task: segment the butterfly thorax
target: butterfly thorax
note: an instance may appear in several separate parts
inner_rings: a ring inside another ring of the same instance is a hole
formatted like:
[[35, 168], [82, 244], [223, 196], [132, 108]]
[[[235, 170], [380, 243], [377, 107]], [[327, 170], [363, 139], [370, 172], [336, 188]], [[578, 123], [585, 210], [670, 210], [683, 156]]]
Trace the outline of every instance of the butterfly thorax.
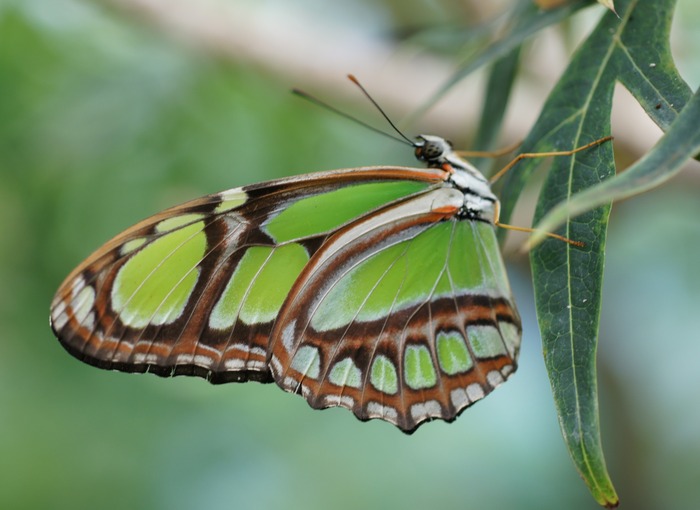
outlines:
[[451, 174], [446, 181], [464, 194], [464, 203], [459, 216], [471, 219], [483, 219], [492, 222], [494, 206], [497, 200], [491, 189], [488, 181], [477, 168], [456, 154], [451, 143], [445, 139], [434, 135], [418, 135], [418, 141], [414, 145], [416, 158], [426, 163], [429, 168], [450, 168]]

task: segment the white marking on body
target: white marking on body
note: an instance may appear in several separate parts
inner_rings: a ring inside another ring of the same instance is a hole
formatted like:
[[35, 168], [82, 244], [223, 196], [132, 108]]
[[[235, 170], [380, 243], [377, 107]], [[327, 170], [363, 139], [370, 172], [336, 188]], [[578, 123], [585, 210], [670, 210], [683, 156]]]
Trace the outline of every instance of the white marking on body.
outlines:
[[474, 402], [484, 397], [485, 395], [484, 391], [480, 384], [476, 383], [471, 383], [466, 389], [466, 393], [470, 401]]

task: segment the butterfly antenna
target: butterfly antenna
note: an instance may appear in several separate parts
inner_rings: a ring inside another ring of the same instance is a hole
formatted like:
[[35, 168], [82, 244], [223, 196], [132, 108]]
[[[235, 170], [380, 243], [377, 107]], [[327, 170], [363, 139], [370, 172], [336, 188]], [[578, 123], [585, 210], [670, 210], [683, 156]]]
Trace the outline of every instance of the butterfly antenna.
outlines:
[[352, 81], [372, 103], [397, 134], [412, 146], [415, 146], [415, 142], [409, 138], [396, 126], [385, 112], [381, 107], [368, 92], [355, 76], [351, 74], [348, 74], [348, 79]]
[[[394, 129], [402, 136], [400, 138], [379, 129], [321, 100], [299, 89], [292, 89], [292, 93], [318, 106], [331, 111], [364, 127], [374, 132], [390, 138], [401, 143], [407, 143], [412, 146], [416, 144], [413, 142], [400, 132], [377, 105], [370, 96], [370, 99], [389, 122]], [[360, 86], [361, 90], [369, 97], [364, 89]]]

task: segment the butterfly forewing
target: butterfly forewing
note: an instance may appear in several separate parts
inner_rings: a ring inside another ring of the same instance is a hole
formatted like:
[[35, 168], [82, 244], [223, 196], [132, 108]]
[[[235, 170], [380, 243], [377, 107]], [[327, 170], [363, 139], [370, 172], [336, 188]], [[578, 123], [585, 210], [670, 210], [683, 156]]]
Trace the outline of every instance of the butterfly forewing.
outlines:
[[489, 393], [515, 370], [520, 338], [520, 323], [512, 298], [491, 223], [461, 219], [457, 214], [464, 195], [451, 188], [441, 188], [365, 216], [335, 233], [317, 252], [296, 281], [276, 323], [270, 348], [272, 372], [278, 384], [287, 390], [302, 393], [313, 408], [344, 406], [361, 419], [382, 418], [409, 432], [431, 417], [452, 420], [467, 406]]
[[258, 184], [204, 197], [160, 213], [138, 224], [106, 243], [70, 274], [58, 290], [51, 307], [52, 327], [64, 346], [78, 358], [104, 368], [169, 375], [184, 374], [201, 376], [217, 382], [271, 379], [267, 362], [269, 338], [276, 318], [298, 276], [329, 237], [356, 218], [424, 193], [442, 182], [443, 171], [385, 167], [374, 167], [321, 173]]

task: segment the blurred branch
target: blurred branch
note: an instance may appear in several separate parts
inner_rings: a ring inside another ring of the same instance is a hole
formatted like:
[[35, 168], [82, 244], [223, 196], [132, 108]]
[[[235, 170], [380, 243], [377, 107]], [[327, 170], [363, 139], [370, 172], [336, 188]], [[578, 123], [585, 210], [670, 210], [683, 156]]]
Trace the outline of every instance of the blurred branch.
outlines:
[[[189, 0], [92, 0], [111, 7], [158, 29], [181, 42], [212, 56], [250, 65], [281, 75], [290, 88], [296, 86], [317, 94], [336, 95], [363, 101], [357, 91], [344, 80], [347, 73], [355, 73], [390, 113], [401, 118], [414, 110], [439, 88], [454, 73], [454, 63], [417, 47], [394, 43], [390, 38], [381, 38], [359, 27], [338, 21], [331, 24], [306, 10], [295, 8], [284, 3], [230, 3], [214, 0], [194, 2]], [[568, 57], [561, 41], [553, 31], [546, 31], [527, 53], [528, 80], [518, 80], [507, 114], [501, 139], [503, 143], [523, 138], [533, 124], [547, 94], [563, 69]], [[483, 92], [480, 80], [466, 80], [443, 98], [420, 122], [420, 132], [434, 132], [460, 140], [465, 135], [464, 126], [476, 126]], [[656, 142], [661, 133], [632, 100], [625, 106], [615, 108], [613, 119], [617, 147], [626, 146], [638, 154], [643, 153]], [[617, 94], [624, 102], [624, 94]]]
[[[452, 63], [414, 48], [399, 48], [391, 42], [345, 24], [328, 24], [309, 15], [308, 11], [288, 8], [281, 2], [273, 7], [253, 4], [229, 4], [217, 1], [195, 2], [184, 0], [95, 0], [113, 7], [142, 22], [146, 22], [182, 42], [213, 56], [241, 63], [245, 62], [284, 76], [290, 87], [294, 86], [343, 95], [362, 100], [355, 88], [349, 85], [345, 78], [348, 73], [355, 73], [388, 109], [404, 113], [412, 110], [452, 72]], [[440, 118], [440, 131], [456, 131], [467, 123], [476, 124], [477, 107], [466, 118], [463, 111], [456, 111], [453, 104], [467, 104], [480, 95], [477, 84], [471, 81], [457, 92], [463, 102], [446, 101], [432, 112], [435, 124]]]

